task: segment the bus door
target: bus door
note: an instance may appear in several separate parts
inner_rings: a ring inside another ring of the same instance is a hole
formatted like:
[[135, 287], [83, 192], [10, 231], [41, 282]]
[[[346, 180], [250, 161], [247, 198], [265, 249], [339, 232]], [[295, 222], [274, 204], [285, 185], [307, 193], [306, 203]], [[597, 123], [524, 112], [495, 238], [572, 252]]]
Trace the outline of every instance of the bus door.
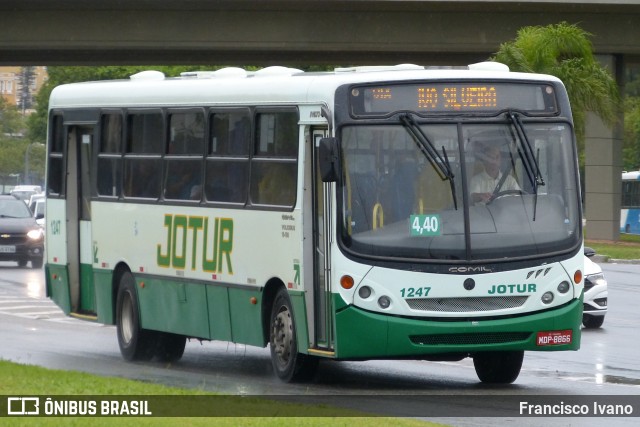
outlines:
[[90, 203], [91, 191], [91, 160], [94, 126], [78, 125], [72, 125], [67, 128], [67, 172], [66, 179], [67, 247], [67, 254], [70, 294], [71, 312], [78, 314], [95, 314], [95, 305], [93, 279], [93, 257], [91, 227], [91, 207]]
[[314, 149], [313, 156], [313, 237], [314, 259], [313, 263], [314, 271], [314, 287], [313, 291], [314, 301], [314, 330], [316, 347], [320, 349], [333, 349], [333, 326], [331, 290], [330, 258], [331, 214], [331, 185], [322, 181], [318, 165], [317, 148], [321, 139], [328, 133], [326, 128], [313, 128], [311, 133]]

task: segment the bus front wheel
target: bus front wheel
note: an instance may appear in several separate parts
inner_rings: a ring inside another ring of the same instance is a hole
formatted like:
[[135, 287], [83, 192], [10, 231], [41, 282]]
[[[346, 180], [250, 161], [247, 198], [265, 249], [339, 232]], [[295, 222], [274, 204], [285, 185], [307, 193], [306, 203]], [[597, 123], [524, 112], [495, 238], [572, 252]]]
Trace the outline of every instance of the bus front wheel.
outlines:
[[130, 361], [141, 360], [150, 360], [154, 355], [156, 346], [154, 332], [142, 329], [140, 319], [137, 296], [135, 286], [135, 280], [131, 273], [127, 272], [122, 275], [117, 295], [116, 310], [116, 320], [118, 341], [120, 350], [122, 355], [125, 359]]
[[163, 332], [157, 332], [157, 339], [155, 355], [158, 360], [162, 362], [174, 362], [179, 360], [183, 355], [186, 344], [186, 338], [184, 335], [180, 335]]
[[286, 289], [281, 288], [276, 295], [272, 308], [270, 319], [270, 346], [272, 365], [277, 376], [282, 380], [286, 382], [306, 381], [312, 378], [315, 373], [318, 362], [317, 358], [304, 354], [298, 352], [298, 346], [296, 334], [296, 330], [291, 303]]
[[473, 357], [474, 366], [478, 377], [483, 383], [506, 384], [514, 382], [517, 378], [520, 372], [524, 355], [524, 351], [503, 351], [501, 352], [488, 352], [476, 353]]

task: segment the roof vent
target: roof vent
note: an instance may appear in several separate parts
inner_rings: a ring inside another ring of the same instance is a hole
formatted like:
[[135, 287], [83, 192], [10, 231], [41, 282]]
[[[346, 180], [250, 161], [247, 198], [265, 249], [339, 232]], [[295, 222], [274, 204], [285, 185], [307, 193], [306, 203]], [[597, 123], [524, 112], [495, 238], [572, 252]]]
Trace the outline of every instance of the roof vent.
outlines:
[[195, 79], [213, 78], [214, 76], [214, 72], [212, 71], [188, 71], [186, 72], [182, 72], [181, 71], [180, 76], [184, 78], [197, 78]]
[[336, 68], [335, 71], [337, 73], [354, 72], [358, 73], [367, 72], [390, 71], [424, 70], [423, 66], [412, 64], [397, 64], [399, 65], [387, 66], [388, 65], [380, 66], [359, 66], [343, 68]]
[[147, 80], [151, 81], [160, 80], [164, 80], [166, 76], [162, 72], [154, 70], [146, 70], [148, 71], [144, 71], [131, 75], [130, 78], [132, 80]]
[[193, 71], [183, 72], [179, 75], [184, 78], [208, 79], [215, 78], [245, 78], [248, 74], [246, 70], [236, 67], [227, 67], [214, 71]]
[[467, 65], [469, 70], [480, 71], [492, 71], [509, 72], [509, 67], [506, 65], [498, 62], [487, 61], [483, 62], [477, 63]]
[[393, 69], [400, 70], [424, 70], [424, 66], [420, 66], [415, 64], [410, 64], [406, 63], [408, 64], [400, 64], [393, 66]]
[[294, 74], [303, 73], [303, 71], [298, 69], [279, 66], [270, 66], [257, 71], [254, 74], [255, 77], [283, 76], [290, 76]]
[[246, 70], [238, 67], [227, 67], [218, 70], [213, 73], [216, 78], [245, 78], [248, 74]]

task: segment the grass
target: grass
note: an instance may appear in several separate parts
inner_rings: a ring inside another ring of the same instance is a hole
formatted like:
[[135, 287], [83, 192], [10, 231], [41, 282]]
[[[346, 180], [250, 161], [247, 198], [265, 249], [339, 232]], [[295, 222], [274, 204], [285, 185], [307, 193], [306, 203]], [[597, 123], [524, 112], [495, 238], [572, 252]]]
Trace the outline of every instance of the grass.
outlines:
[[620, 234], [620, 240], [617, 242], [585, 239], [585, 245], [593, 248], [598, 255], [606, 256], [612, 259], [622, 259], [626, 260], [635, 259], [640, 259], [640, 235]]
[[[59, 401], [62, 395], [72, 396], [69, 400], [79, 400], [90, 395], [94, 397], [115, 396], [132, 400], [141, 400], [154, 395], [169, 396], [172, 401], [183, 399], [196, 401], [203, 397], [211, 397], [214, 403], [235, 414], [249, 414], [250, 416], [236, 416], [208, 418], [204, 417], [92, 417], [88, 419], [84, 417], [4, 417], [7, 401], [0, 402], [2, 426], [101, 426], [173, 426], [178, 425], [182, 427], [199, 426], [256, 426], [265, 427], [286, 425], [291, 426], [318, 427], [322, 426], [377, 427], [387, 426], [392, 424], [396, 427], [432, 427], [440, 425], [416, 420], [381, 417], [371, 417], [359, 412], [320, 405], [315, 406], [276, 402], [258, 397], [248, 397], [228, 396], [196, 390], [182, 389], [118, 378], [110, 378], [72, 371], [52, 370], [34, 366], [23, 365], [0, 360], [0, 396], [52, 396]], [[298, 414], [298, 416], [263, 416], [267, 414], [289, 414]], [[329, 412], [331, 417], [322, 416]]]

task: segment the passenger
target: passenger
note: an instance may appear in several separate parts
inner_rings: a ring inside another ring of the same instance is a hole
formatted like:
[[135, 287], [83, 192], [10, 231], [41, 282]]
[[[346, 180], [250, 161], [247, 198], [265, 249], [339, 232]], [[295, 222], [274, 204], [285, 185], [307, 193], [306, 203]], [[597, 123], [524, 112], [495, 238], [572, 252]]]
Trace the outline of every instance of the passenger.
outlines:
[[158, 175], [158, 169], [156, 164], [153, 160], [136, 160], [131, 166], [129, 182], [129, 192], [126, 196], [149, 198], [157, 198], [159, 194]]
[[192, 162], [182, 161], [172, 161], [173, 164], [169, 166], [165, 192], [165, 198], [169, 199], [186, 200], [192, 200], [192, 188], [197, 185], [199, 185], [200, 179], [200, 174], [199, 169], [195, 168]]
[[202, 196], [202, 185], [196, 184], [191, 188], [190, 193], [190, 200], [200, 200]]

